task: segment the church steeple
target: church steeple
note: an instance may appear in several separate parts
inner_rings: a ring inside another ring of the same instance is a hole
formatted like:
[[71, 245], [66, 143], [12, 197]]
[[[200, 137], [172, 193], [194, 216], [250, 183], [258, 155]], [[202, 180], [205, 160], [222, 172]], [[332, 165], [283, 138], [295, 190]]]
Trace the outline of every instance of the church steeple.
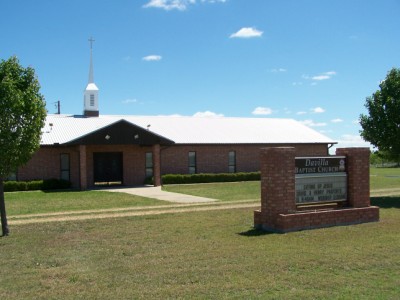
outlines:
[[92, 37], [88, 40], [90, 43], [90, 61], [89, 74], [88, 83], [86, 88], [84, 92], [84, 116], [89, 117], [95, 117], [99, 116], [98, 101], [98, 92], [99, 90], [94, 82], [93, 61], [93, 50], [93, 42], [95, 41]]

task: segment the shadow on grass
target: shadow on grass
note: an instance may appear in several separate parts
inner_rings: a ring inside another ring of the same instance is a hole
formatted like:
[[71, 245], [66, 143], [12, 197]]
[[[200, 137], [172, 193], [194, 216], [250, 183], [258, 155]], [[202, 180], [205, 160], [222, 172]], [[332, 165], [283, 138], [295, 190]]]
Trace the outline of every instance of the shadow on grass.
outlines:
[[272, 234], [276, 234], [277, 233], [265, 231], [253, 228], [252, 228], [247, 231], [241, 232], [237, 234], [239, 235], [249, 237], [254, 237], [268, 235]]
[[73, 193], [82, 192], [82, 190], [76, 189], [53, 189], [49, 190], [40, 190], [41, 192], [46, 193]]
[[371, 205], [380, 207], [381, 208], [400, 208], [400, 197], [398, 196], [386, 196], [382, 197], [371, 197]]

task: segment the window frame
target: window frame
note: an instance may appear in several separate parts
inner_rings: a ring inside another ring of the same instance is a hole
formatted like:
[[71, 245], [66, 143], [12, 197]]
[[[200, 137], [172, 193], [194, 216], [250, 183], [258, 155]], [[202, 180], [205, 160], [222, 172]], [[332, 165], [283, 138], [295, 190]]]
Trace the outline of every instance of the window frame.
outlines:
[[197, 158], [196, 151], [189, 151], [188, 154], [188, 170], [189, 174], [196, 174], [197, 172]]
[[[60, 153], [60, 179], [70, 181], [70, 160], [70, 154], [68, 153]], [[63, 159], [64, 157], [68, 159], [66, 160], [67, 166], [64, 166], [65, 162], [63, 162]], [[67, 174], [67, 176], [64, 175]]]
[[237, 169], [236, 162], [236, 151], [233, 150], [228, 152], [228, 172], [231, 173], [236, 173], [236, 167]]
[[3, 180], [6, 181], [18, 181], [18, 172], [16, 171], [12, 172]]
[[153, 152], [146, 152], [145, 155], [145, 176], [146, 178], [153, 177], [154, 175], [154, 165]]

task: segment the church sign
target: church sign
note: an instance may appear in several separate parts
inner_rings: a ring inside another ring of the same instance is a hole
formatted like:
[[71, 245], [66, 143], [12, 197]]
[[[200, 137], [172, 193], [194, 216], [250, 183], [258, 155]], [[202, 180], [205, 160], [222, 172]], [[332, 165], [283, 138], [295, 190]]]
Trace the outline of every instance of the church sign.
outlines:
[[296, 204], [312, 204], [347, 201], [347, 184], [346, 161], [345, 157], [341, 156], [333, 156], [331, 157], [300, 157], [295, 159], [295, 171], [296, 175], [295, 180], [296, 200]]

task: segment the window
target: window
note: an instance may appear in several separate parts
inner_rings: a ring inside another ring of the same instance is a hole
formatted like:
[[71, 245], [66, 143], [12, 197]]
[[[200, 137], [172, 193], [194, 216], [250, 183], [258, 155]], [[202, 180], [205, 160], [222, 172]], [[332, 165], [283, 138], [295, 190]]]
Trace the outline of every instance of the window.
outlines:
[[69, 181], [70, 179], [70, 158], [69, 154], [63, 153], [64, 154], [60, 154], [60, 179]]
[[153, 153], [151, 152], [146, 152], [145, 163], [145, 168], [146, 178], [152, 177], [153, 175]]
[[5, 181], [16, 181], [17, 179], [17, 172], [12, 172], [12, 173], [8, 175], [5, 179]]
[[189, 152], [188, 155], [188, 160], [189, 174], [195, 174], [197, 170], [196, 169], [196, 152]]
[[95, 95], [94, 94], [90, 94], [90, 106], [94, 106], [95, 104]]
[[229, 173], [235, 173], [236, 171], [236, 152], [234, 151], [230, 151], [228, 154], [228, 169]]

